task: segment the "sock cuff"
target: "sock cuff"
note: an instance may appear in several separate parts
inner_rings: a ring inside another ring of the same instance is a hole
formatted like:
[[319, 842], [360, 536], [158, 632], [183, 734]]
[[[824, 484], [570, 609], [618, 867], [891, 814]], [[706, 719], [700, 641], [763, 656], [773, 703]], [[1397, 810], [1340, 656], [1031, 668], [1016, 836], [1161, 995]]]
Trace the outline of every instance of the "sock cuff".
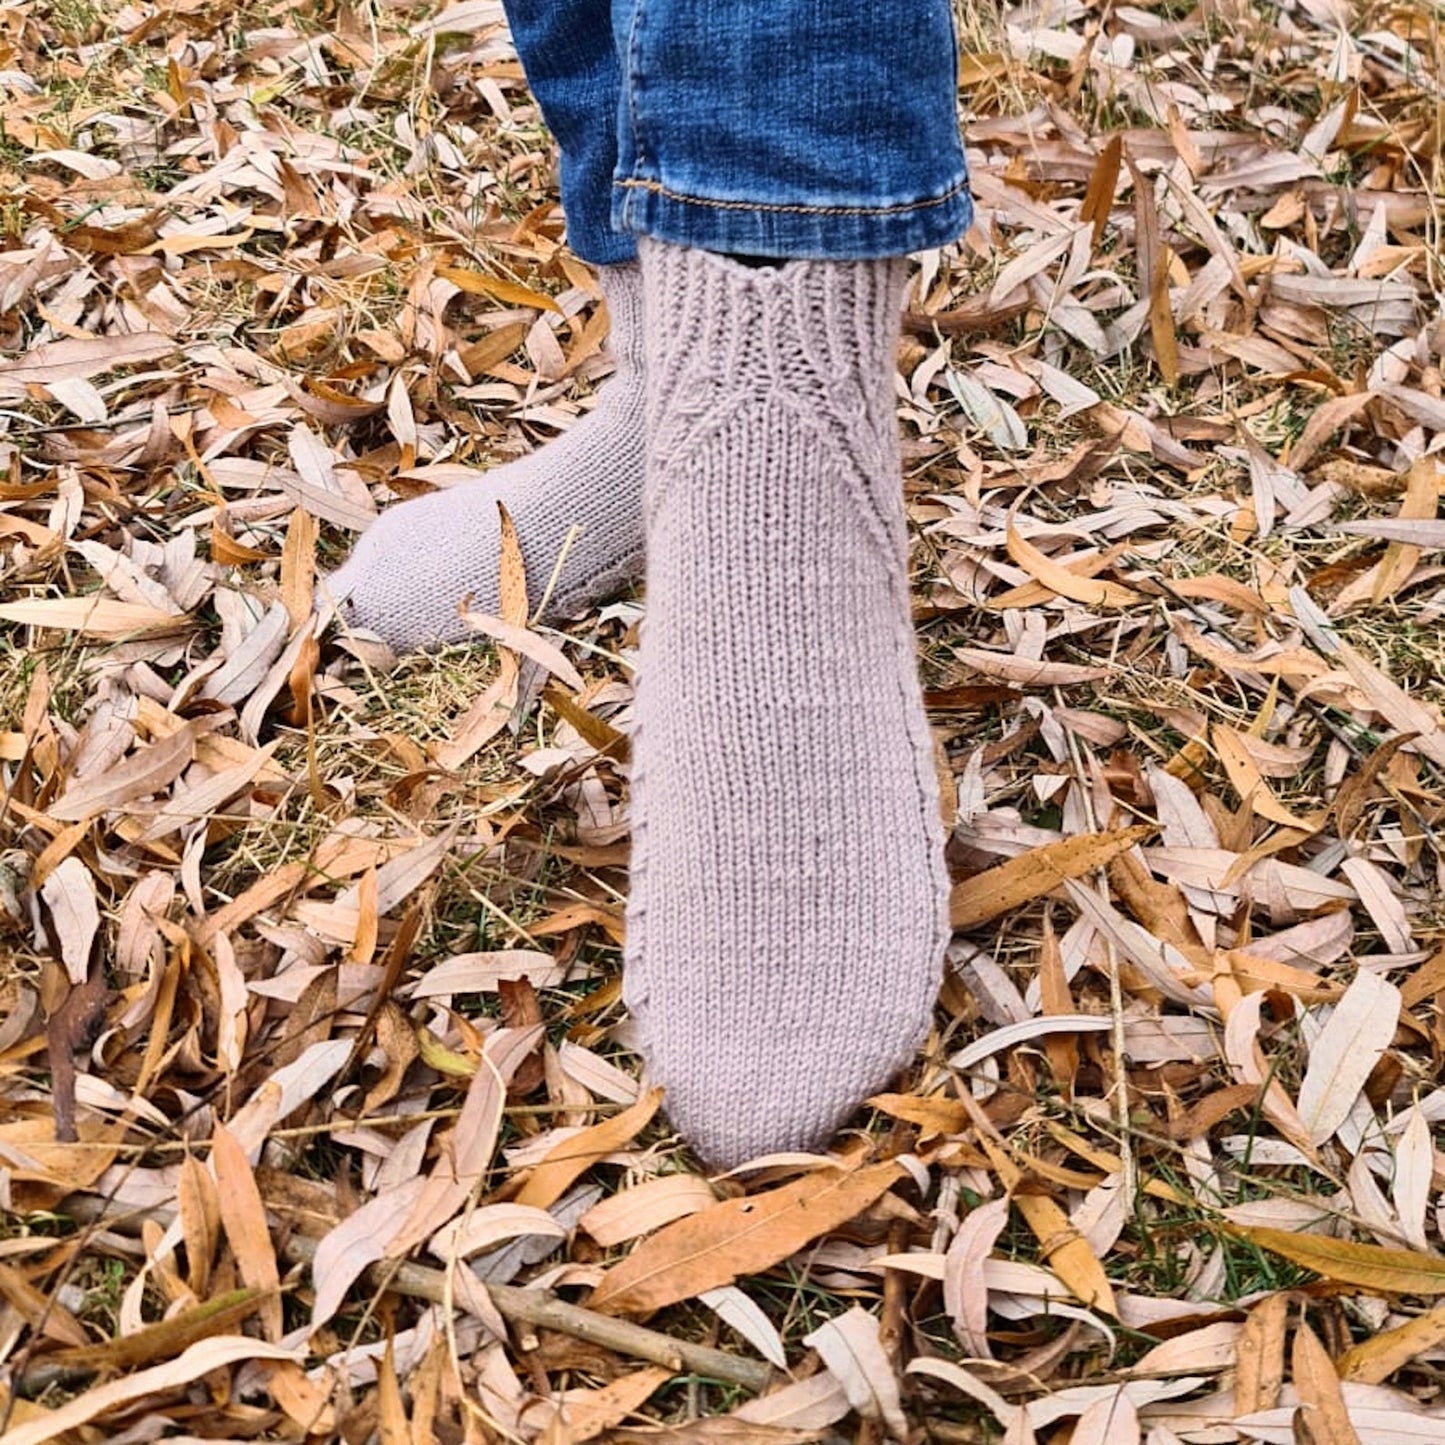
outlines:
[[643, 342], [643, 293], [641, 269], [637, 260], [612, 265], [602, 266], [597, 269], [599, 287], [607, 307], [610, 323], [608, 346], [620, 369], [640, 371], [642, 364]]
[[646, 323], [654, 328], [648, 362], [661, 386], [686, 376], [695, 381], [707, 373], [726, 375], [731, 385], [751, 371], [761, 386], [771, 381], [801, 388], [806, 403], [852, 425], [862, 420], [891, 426], [892, 379], [906, 270], [905, 258], [853, 261], [795, 259], [771, 268], [752, 267], [725, 255], [643, 238], [639, 242]]

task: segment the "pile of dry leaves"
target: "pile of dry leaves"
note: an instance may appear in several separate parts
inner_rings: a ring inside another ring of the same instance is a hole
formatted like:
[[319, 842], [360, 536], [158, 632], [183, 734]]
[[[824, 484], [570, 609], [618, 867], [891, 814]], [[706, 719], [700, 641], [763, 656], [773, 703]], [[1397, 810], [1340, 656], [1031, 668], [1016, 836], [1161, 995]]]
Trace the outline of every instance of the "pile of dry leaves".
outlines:
[[1442, 437], [1440, 14], [1422, 0], [1116, 5], [1060, 0], [963, 19], [963, 76], [979, 221], [962, 243], [917, 259], [900, 362], [920, 645], [949, 813], [955, 943], [927, 1053], [825, 1156], [773, 1157], [722, 1179], [701, 1174], [640, 1084], [616, 984], [627, 856], [626, 749], [636, 598], [557, 633], [528, 628], [510, 553], [503, 638], [404, 663], [324, 619], [325, 576], [382, 507], [537, 446], [584, 414], [610, 366], [595, 279], [564, 249], [550, 150], [494, 0], [450, 4], [0, 0], [0, 1202], [0, 1445], [58, 1440], [705, 1441], [1422, 1442], [1445, 1437], [1445, 1158], [1436, 1149], [1445, 1013]]

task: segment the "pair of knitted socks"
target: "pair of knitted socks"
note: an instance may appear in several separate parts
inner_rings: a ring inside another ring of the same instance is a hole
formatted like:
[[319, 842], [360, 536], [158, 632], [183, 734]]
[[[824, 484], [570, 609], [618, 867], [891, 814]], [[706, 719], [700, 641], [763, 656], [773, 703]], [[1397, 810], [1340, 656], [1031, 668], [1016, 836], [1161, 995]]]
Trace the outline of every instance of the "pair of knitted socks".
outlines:
[[816, 1147], [910, 1060], [926, 1032], [947, 936], [947, 887], [931, 749], [916, 673], [907, 584], [907, 545], [891, 388], [902, 263], [797, 261], [758, 269], [709, 253], [643, 240], [640, 268], [613, 268], [606, 282], [619, 367], [592, 416], [565, 437], [476, 487], [411, 502], [384, 515], [332, 583], [357, 620], [403, 648], [454, 637], [455, 600], [470, 590], [483, 610], [496, 599], [496, 497], [506, 500], [522, 541], [530, 581], [550, 575], [557, 545], [575, 523], [583, 528], [555, 597], [559, 612], [595, 603], [630, 568], [645, 537], [646, 583], [630, 773], [633, 843], [623, 984], [651, 1077], [665, 1086], [668, 1114], [706, 1161], [727, 1167], [766, 1151]]

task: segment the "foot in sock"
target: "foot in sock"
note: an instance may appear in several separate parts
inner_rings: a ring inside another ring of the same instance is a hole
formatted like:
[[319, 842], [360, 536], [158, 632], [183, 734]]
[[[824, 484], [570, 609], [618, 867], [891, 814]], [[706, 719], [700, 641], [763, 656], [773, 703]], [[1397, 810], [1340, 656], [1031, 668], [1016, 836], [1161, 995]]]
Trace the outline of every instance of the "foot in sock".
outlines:
[[633, 849], [623, 986], [651, 1077], [666, 1088], [669, 1117], [707, 1162], [725, 1167], [773, 1150], [817, 1147], [912, 1059], [928, 1028], [947, 939], [947, 880], [930, 741], [917, 674], [907, 581], [907, 543], [892, 387], [903, 263], [796, 261], [756, 270], [707, 252], [642, 241], [648, 446], [644, 500], [648, 577], [632, 747]]
[[611, 317], [611, 344], [618, 370], [604, 385], [594, 411], [534, 453], [495, 469], [480, 480], [391, 507], [361, 536], [349, 560], [327, 580], [326, 589], [350, 625], [374, 631], [399, 653], [463, 640], [472, 634], [460, 616], [459, 604], [470, 595], [470, 609], [495, 615], [499, 605], [499, 500], [505, 504], [517, 529], [532, 607], [537, 607], [565, 547], [566, 555], [549, 603], [549, 616], [565, 617], [617, 594], [642, 572], [641, 498], [643, 393], [638, 351], [641, 326], [639, 270], [635, 263], [601, 268], [600, 277]]

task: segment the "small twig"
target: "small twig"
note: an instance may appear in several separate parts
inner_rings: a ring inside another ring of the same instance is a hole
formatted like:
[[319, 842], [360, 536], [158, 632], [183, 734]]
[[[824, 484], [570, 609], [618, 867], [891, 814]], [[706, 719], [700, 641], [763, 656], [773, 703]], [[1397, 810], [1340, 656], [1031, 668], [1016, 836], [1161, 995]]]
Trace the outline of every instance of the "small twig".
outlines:
[[[499, 1313], [511, 1322], [552, 1330], [680, 1373], [688, 1371], [744, 1387], [756, 1393], [762, 1393], [776, 1378], [771, 1366], [714, 1348], [676, 1339], [656, 1331], [571, 1304], [547, 1292], [509, 1285], [484, 1285]], [[440, 1305], [447, 1300], [445, 1271], [405, 1261], [398, 1264], [372, 1264], [361, 1278], [371, 1287]], [[65, 1201], [65, 1213], [83, 1223], [100, 1223], [119, 1232], [138, 1232], [142, 1219], [150, 1218], [167, 1228], [176, 1215], [169, 1209], [115, 1211], [107, 1201], [96, 1196], [76, 1195]], [[318, 1240], [294, 1233], [282, 1242], [278, 1252], [288, 1263], [309, 1266], [315, 1258]]]

